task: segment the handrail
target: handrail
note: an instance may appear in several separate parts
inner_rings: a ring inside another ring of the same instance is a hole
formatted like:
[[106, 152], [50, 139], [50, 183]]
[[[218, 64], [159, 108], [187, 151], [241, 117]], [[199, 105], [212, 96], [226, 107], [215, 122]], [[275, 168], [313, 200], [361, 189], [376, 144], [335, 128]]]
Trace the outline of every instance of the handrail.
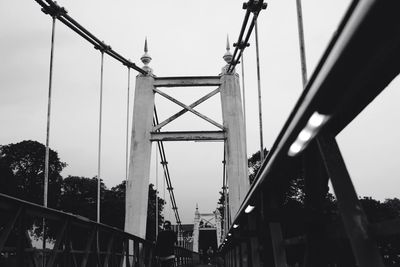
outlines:
[[359, 114], [400, 72], [400, 23], [393, 9], [398, 7], [400, 3], [393, 1], [354, 1], [345, 16], [306, 87], [300, 97], [263, 163], [253, 183], [240, 208], [234, 221], [244, 214], [244, 210], [261, 187], [265, 180], [269, 178], [271, 171], [290, 159], [288, 152], [290, 146], [304, 127], [314, 111], [329, 115], [329, 120], [323, 127], [327, 131], [337, 134]]
[[[88, 266], [99, 263], [110, 266], [118, 266], [129, 258], [131, 264], [139, 264], [148, 266], [155, 264], [154, 243], [126, 232], [114, 227], [92, 221], [85, 217], [56, 210], [22, 200], [0, 193], [0, 221], [4, 226], [0, 232], [0, 255], [7, 253], [9, 261], [17, 260], [17, 266], [24, 265], [23, 259], [30, 259], [37, 267], [39, 256], [45, 254], [47, 266], [55, 266], [59, 262], [71, 266], [72, 262], [81, 266]], [[28, 230], [37, 227], [41, 227], [42, 219], [46, 220], [46, 231], [52, 230], [54, 236], [52, 241], [46, 241], [53, 244], [53, 248], [44, 250], [31, 247], [31, 242], [28, 238]], [[197, 262], [196, 253], [181, 247], [175, 247], [177, 266]]]
[[[265, 230], [259, 227], [269, 227], [260, 223], [260, 216], [264, 216], [272, 222], [279, 222], [274, 213], [278, 212], [279, 208], [259, 207], [270, 201], [263, 199], [267, 197], [264, 193], [279, 190], [275, 186], [283, 180], [289, 180], [295, 177], [289, 177], [288, 170], [293, 169], [299, 169], [301, 160], [297, 155], [304, 153], [309, 156], [317, 151], [308, 149], [306, 145], [316, 140], [320, 153], [324, 156], [323, 161], [326, 169], [339, 166], [342, 177], [334, 176], [335, 180], [346, 179], [350, 180], [344, 187], [338, 189], [351, 191], [351, 181], [344, 166], [339, 150], [333, 138], [345, 128], [367, 105], [373, 101], [400, 72], [400, 19], [396, 11], [400, 9], [400, 1], [388, 1], [368, 0], [366, 1], [353, 1], [333, 37], [303, 92], [297, 102], [279, 134], [266, 158], [262, 163], [253, 183], [233, 221], [232, 226], [226, 234], [226, 238], [219, 249], [229, 266], [234, 266], [237, 257], [236, 248], [242, 243], [249, 242], [257, 247], [256, 235]], [[289, 149], [296, 141], [299, 135], [307, 126], [314, 113], [324, 116], [324, 122], [316, 129], [311, 138], [297, 153], [289, 154]], [[272, 244], [277, 251], [273, 252], [276, 261], [285, 262], [285, 260], [281, 229], [272, 223], [270, 227]], [[400, 233], [399, 220], [395, 220], [377, 225], [368, 224], [371, 229], [382, 229], [382, 225], [390, 225], [390, 233]], [[378, 262], [382, 260], [379, 256], [353, 251], [358, 262], [367, 261], [372, 258]], [[361, 214], [343, 214], [341, 209], [341, 214], [344, 224], [361, 221]], [[362, 244], [371, 251], [377, 252], [376, 244], [369, 240]], [[246, 207], [258, 205], [256, 214], [245, 212]], [[353, 242], [358, 242], [357, 237], [346, 228], [348, 238]], [[357, 226], [361, 229], [352, 228], [354, 232], [363, 232], [364, 227], [361, 223]], [[373, 240], [380, 234], [370, 229], [370, 235]], [[353, 207], [358, 207], [357, 196], [353, 194]], [[297, 244], [305, 239], [301, 237], [294, 238]], [[382, 265], [371, 261], [373, 267]], [[342, 198], [339, 202], [350, 200]], [[315, 158], [322, 157], [318, 153]], [[269, 211], [266, 215], [259, 214]], [[306, 239], [304, 243], [312, 242]], [[260, 259], [252, 257], [256, 261]], [[322, 154], [328, 152], [332, 154]]]

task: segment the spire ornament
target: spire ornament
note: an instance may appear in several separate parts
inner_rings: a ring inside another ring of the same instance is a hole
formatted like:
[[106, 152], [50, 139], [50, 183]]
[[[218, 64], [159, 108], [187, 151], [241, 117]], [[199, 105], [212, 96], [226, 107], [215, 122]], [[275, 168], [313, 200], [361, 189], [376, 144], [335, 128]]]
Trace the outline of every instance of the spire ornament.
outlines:
[[[228, 69], [231, 62], [233, 58], [233, 56], [231, 52], [230, 51], [230, 46], [229, 37], [227, 34], [226, 47], [226, 51], [223, 57], [222, 57], [227, 64], [222, 68], [222, 72], [223, 74], [227, 74], [228, 73]], [[236, 71], [234, 70], [231, 72], [233, 73]]]
[[232, 60], [232, 52], [231, 54], [230, 49], [229, 36], [227, 35], [226, 49], [226, 53], [224, 54], [223, 58], [227, 64], [230, 64]]
[[152, 70], [148, 65], [151, 61], [152, 59], [148, 52], [147, 36], [145, 39], [144, 49], [144, 53], [142, 57], [140, 58], [144, 65], [143, 68], [145, 70], [149, 73], [153, 72], [152, 71]]

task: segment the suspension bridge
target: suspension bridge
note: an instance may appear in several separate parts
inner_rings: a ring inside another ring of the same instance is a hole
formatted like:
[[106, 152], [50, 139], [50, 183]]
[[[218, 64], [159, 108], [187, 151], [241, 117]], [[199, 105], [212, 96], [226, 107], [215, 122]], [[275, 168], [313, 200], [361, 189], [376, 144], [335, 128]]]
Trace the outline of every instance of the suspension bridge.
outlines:
[[[267, 3], [262, 0], [250, 0], [243, 4], [244, 18], [237, 38], [232, 45], [227, 41], [220, 72], [210, 76], [157, 76], [146, 38], [142, 59], [142, 67], [123, 56], [73, 18], [65, 8], [50, 0], [34, 0], [43, 12], [51, 18], [52, 25], [48, 89], [46, 147], [44, 158], [43, 205], [35, 204], [0, 193], [0, 265], [6, 266], [156, 266], [154, 243], [146, 239], [146, 227], [152, 145], [156, 146], [156, 156], [161, 164], [175, 222], [174, 228], [178, 235], [178, 242], [175, 248], [175, 266], [199, 266], [203, 265], [201, 252], [212, 243], [216, 249], [215, 258], [210, 264], [221, 266], [372, 266], [400, 266], [399, 258], [388, 260], [388, 251], [393, 245], [381, 241], [389, 236], [395, 238], [400, 235], [400, 218], [371, 223], [360, 202], [336, 139], [337, 135], [351, 123], [392, 81], [400, 71], [400, 2], [393, 0], [382, 1], [376, 0], [352, 1], [313, 73], [307, 76], [301, 0], [296, 1], [303, 90], [272, 146], [265, 152], [263, 140], [260, 64], [258, 54], [262, 46], [258, 40], [258, 17], [267, 11]], [[97, 190], [97, 220], [93, 221], [81, 216], [63, 212], [48, 207], [50, 131], [54, 59], [55, 23], [61, 23], [86, 42], [90, 43], [101, 55], [98, 141]], [[100, 211], [102, 127], [102, 112], [104, 72], [103, 68], [105, 55], [128, 69], [128, 83], [125, 174], [126, 178], [125, 215], [125, 226], [123, 230], [102, 223]], [[164, 143], [177, 141], [220, 142], [224, 148], [222, 163], [223, 213], [202, 213], [196, 208], [193, 225], [189, 227], [182, 223], [178, 207], [183, 204], [176, 199]], [[260, 167], [251, 184], [248, 175], [244, 89], [244, 51], [249, 47], [251, 35], [255, 35], [256, 52], [260, 147]], [[213, 126], [215, 130], [198, 130], [166, 131], [164, 127], [188, 112]], [[189, 105], [184, 103], [167, 92], [181, 87], [208, 88], [209, 92]], [[304, 184], [303, 207], [294, 212], [288, 207], [287, 193], [298, 176]], [[195, 107], [219, 94], [222, 113], [222, 123], [198, 111]], [[156, 95], [180, 106], [179, 111], [161, 120], [155, 102]], [[336, 198], [338, 221], [331, 221], [325, 203], [330, 183]], [[32, 246], [29, 228], [39, 224], [44, 225], [41, 248]], [[129, 96], [131, 71], [136, 72], [131, 129], [129, 122]], [[215, 241], [201, 244], [201, 237], [211, 235]], [[54, 231], [54, 240], [46, 240], [46, 231]], [[184, 231], [190, 232], [191, 246], [184, 237]]]

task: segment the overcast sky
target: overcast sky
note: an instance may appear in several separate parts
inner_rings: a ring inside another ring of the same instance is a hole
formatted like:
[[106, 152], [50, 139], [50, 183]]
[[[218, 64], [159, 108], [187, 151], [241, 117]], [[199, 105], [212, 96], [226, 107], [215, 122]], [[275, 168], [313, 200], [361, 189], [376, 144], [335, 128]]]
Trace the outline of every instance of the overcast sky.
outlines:
[[[231, 41], [236, 41], [243, 18], [242, 1], [233, 0], [172, 0], [168, 1], [90, 0], [59, 0], [58, 3], [66, 8], [72, 17], [119, 53], [141, 66], [140, 58], [143, 53], [144, 37], [148, 36], [149, 52], [153, 59], [150, 65], [157, 76], [218, 75], [224, 64], [222, 57], [225, 52], [226, 35], [229, 34]], [[45, 143], [45, 139], [51, 24], [51, 18], [43, 14], [35, 0], [19, 1], [0, 1], [0, 144], [7, 144], [29, 139]], [[97, 153], [99, 97], [100, 53], [64, 25], [57, 21], [56, 30], [52, 116], [50, 145], [68, 165], [62, 176], [73, 175], [91, 177], [97, 175]], [[400, 95], [398, 88], [400, 84], [398, 78], [347, 128], [337, 138], [359, 195], [378, 198], [399, 197], [397, 175], [400, 130], [398, 126], [400, 114], [395, 108]], [[295, 1], [271, 0], [267, 9], [259, 16], [259, 30], [264, 136], [264, 143], [267, 148], [271, 146], [289, 114], [302, 90], [299, 56]], [[208, 213], [215, 209], [222, 183], [222, 171], [223, 147], [221, 143], [164, 143], [177, 203], [183, 223], [192, 223], [197, 202], [201, 212]], [[102, 177], [109, 188], [121, 182], [125, 176], [125, 149], [127, 72], [126, 67], [106, 55], [104, 71]], [[303, 7], [308, 73], [309, 77], [349, 4], [349, 0], [324, 1], [305, 0]], [[255, 51], [253, 35], [250, 46], [245, 53], [246, 115], [247, 125], [247, 151], [251, 156], [259, 147]], [[167, 126], [164, 130], [211, 130], [216, 128], [189, 113]], [[164, 89], [187, 105], [215, 88]], [[218, 121], [222, 120], [218, 94], [195, 109]], [[160, 119], [165, 119], [181, 108], [156, 96], [156, 103]], [[154, 152], [150, 181], [155, 184], [155, 154]], [[131, 89], [132, 100], [136, 73], [132, 70]], [[159, 174], [159, 189], [162, 197], [164, 193], [162, 178]], [[172, 212], [167, 211], [166, 218], [173, 219]]]

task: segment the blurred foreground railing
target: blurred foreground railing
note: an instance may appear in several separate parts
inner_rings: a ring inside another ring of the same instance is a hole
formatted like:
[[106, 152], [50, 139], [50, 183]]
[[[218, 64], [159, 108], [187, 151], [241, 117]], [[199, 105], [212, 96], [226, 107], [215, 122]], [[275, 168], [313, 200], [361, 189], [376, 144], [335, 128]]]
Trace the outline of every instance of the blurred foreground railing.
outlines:
[[[364, 266], [376, 267], [389, 266], [400, 266], [400, 223], [399, 214], [383, 221], [371, 223], [367, 218], [351, 180], [335, 138], [399, 73], [400, 69], [400, 1], [389, 0], [383, 1], [366, 0], [352, 2], [321, 60], [261, 167], [219, 250], [219, 254], [224, 258], [225, 266], [333, 266], [337, 267]], [[328, 200], [328, 185], [330, 179], [337, 201]], [[298, 190], [301, 186], [303, 195], [297, 195], [298, 199], [290, 199], [291, 190]], [[293, 181], [297, 181], [294, 187]]]
[[[113, 227], [91, 221], [87, 218], [58, 211], [0, 194], [0, 267], [29, 266], [35, 267], [44, 266], [50, 267], [55, 266], [65, 267], [76, 266], [157, 266], [153, 254], [155, 244]], [[176, 258], [177, 266], [190, 266], [198, 262], [198, 255], [184, 248], [176, 247]], [[45, 219], [46, 231], [46, 249], [42, 250], [43, 236], [43, 219]]]

